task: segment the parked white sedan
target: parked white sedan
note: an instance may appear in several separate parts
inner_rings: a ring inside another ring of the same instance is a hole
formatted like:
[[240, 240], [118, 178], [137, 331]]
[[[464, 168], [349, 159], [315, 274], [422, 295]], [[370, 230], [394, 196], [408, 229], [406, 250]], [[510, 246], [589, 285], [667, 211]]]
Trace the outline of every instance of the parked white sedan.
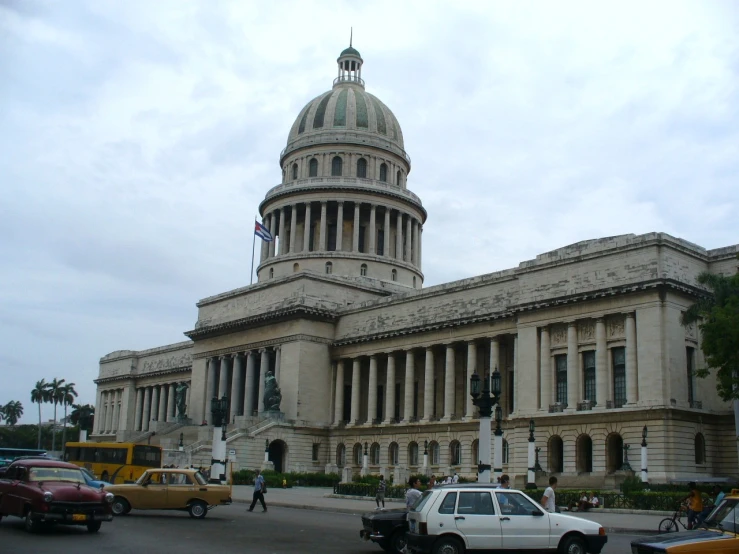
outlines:
[[530, 550], [543, 551], [555, 551], [561, 554], [599, 554], [607, 541], [605, 529], [595, 522], [569, 515], [545, 512], [544, 508], [521, 491], [496, 488], [490, 485], [472, 484], [456, 484], [427, 490], [408, 514], [409, 531], [407, 535], [408, 549], [413, 552], [440, 554], [462, 554], [467, 551], [493, 550], [512, 551]]

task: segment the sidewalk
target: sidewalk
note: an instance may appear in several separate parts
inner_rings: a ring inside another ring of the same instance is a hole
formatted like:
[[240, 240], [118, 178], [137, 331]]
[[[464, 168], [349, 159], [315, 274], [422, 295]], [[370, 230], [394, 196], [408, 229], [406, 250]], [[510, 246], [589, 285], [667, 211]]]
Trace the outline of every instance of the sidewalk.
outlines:
[[[268, 506], [284, 507], [354, 514], [358, 515], [375, 509], [374, 497], [350, 497], [333, 495], [333, 488], [305, 487], [294, 487], [289, 489], [270, 488], [265, 498]], [[659, 522], [667, 515], [636, 511], [599, 509], [594, 512], [576, 513], [571, 515], [598, 522], [605, 528], [607, 533], [622, 534], [657, 534]], [[253, 487], [242, 485], [233, 486], [233, 501], [239, 503], [250, 503], [252, 499]], [[391, 509], [404, 507], [404, 500], [386, 499], [386, 508]]]

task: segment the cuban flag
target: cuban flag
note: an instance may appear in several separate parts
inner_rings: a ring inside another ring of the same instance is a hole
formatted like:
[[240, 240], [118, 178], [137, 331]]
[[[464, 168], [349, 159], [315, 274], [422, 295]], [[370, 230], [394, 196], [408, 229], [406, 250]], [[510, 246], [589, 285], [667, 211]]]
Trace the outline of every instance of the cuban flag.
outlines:
[[265, 226], [261, 224], [257, 221], [255, 221], [255, 229], [254, 234], [259, 237], [263, 240], [267, 242], [273, 241], [274, 239], [273, 235], [270, 232]]

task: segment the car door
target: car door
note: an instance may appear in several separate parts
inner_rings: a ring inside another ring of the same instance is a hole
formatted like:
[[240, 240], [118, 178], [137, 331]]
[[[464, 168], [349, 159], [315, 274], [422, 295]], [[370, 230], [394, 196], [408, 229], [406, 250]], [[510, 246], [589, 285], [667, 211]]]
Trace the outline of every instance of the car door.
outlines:
[[6, 472], [4, 480], [5, 493], [0, 498], [0, 512], [9, 515], [22, 515], [22, 500], [17, 487], [22, 486], [22, 479], [25, 472], [25, 468], [17, 467], [10, 467]]
[[507, 549], [543, 549], [549, 547], [550, 537], [550, 530], [549, 515], [518, 491], [508, 490], [500, 490], [494, 492], [501, 515], [500, 519], [502, 539], [502, 548]]
[[172, 472], [169, 474], [167, 494], [167, 504], [169, 508], [186, 508], [188, 500], [192, 498], [195, 484], [187, 473]]
[[142, 509], [165, 509], [167, 506], [167, 490], [166, 473], [157, 471], [150, 473], [148, 482], [144, 482], [144, 486], [139, 491], [138, 507]]
[[463, 491], [459, 491], [454, 521], [458, 531], [465, 536], [469, 549], [498, 549], [502, 547], [500, 518], [495, 511], [491, 491], [487, 490], [477, 491]]

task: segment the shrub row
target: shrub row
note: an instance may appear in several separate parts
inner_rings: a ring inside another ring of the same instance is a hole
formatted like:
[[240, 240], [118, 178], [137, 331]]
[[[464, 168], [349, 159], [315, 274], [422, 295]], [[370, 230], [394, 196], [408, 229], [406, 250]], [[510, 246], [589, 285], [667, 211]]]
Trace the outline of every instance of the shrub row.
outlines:
[[[340, 481], [340, 475], [332, 473], [331, 474], [319, 473], [300, 473], [294, 472], [284, 473], [280, 473], [272, 471], [265, 471], [261, 473], [265, 479], [268, 488], [273, 487], [282, 487], [284, 479], [288, 487], [296, 486], [317, 487], [331, 487]], [[256, 473], [252, 470], [243, 469], [232, 473], [232, 481], [234, 485], [250, 485], [254, 483]]]

